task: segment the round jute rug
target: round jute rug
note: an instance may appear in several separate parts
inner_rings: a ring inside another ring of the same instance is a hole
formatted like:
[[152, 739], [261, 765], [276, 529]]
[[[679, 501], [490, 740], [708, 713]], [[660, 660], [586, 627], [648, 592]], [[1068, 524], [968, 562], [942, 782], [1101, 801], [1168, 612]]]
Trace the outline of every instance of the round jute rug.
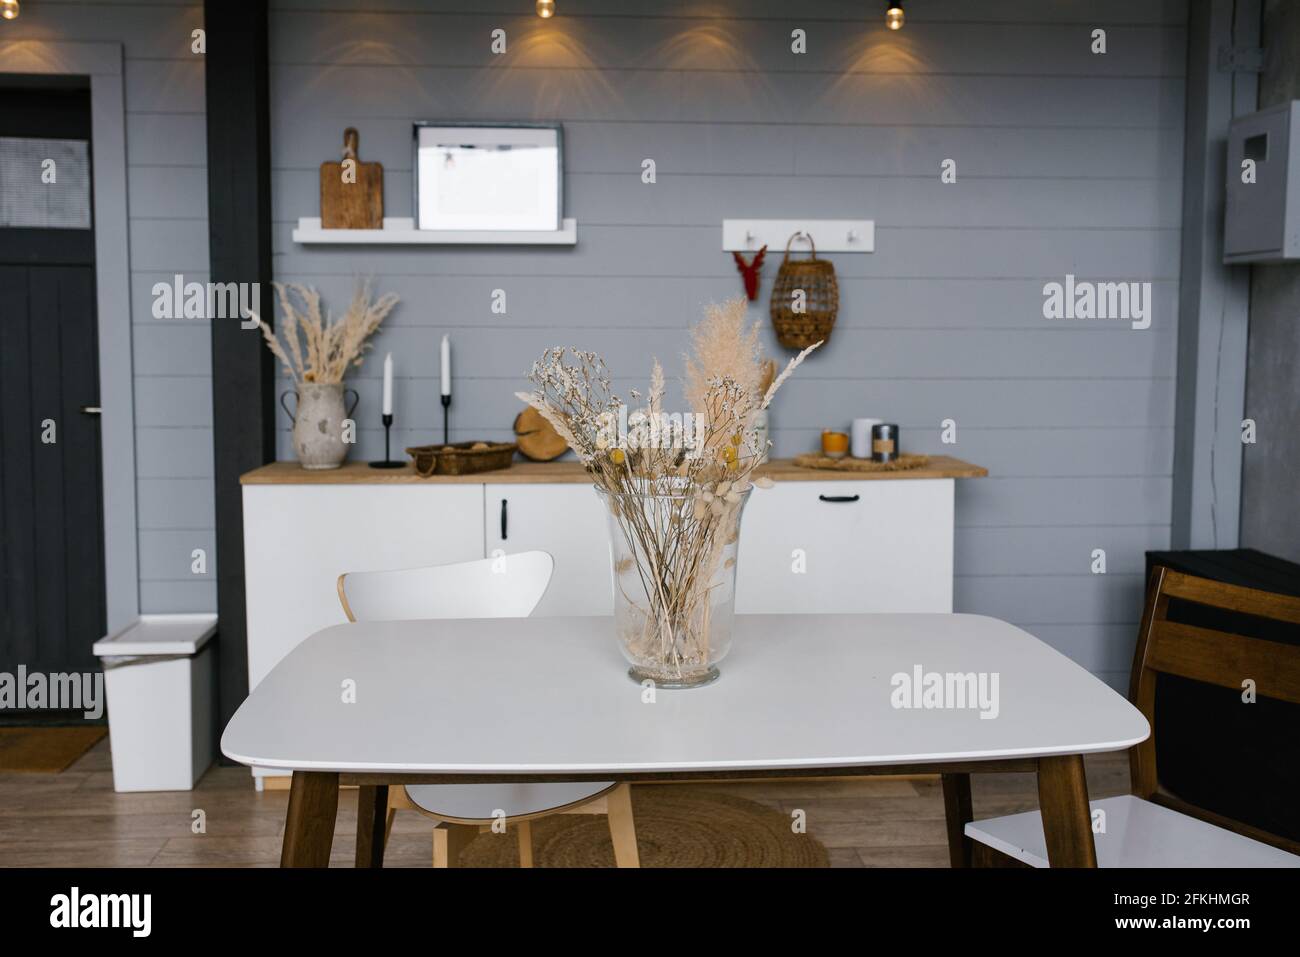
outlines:
[[[829, 867], [827, 849], [812, 836], [792, 832], [792, 817], [748, 800], [726, 794], [693, 790], [679, 786], [633, 787], [632, 798], [642, 868]], [[602, 814], [564, 814], [532, 821], [535, 867], [613, 867], [615, 862], [606, 816]], [[466, 847], [459, 860], [462, 867], [518, 867], [517, 839], [513, 828], [506, 834], [483, 833]]]

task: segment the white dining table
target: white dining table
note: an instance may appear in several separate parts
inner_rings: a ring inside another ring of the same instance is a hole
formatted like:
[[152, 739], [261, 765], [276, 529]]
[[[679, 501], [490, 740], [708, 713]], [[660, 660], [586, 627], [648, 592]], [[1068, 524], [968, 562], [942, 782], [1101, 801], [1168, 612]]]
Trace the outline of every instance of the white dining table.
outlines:
[[[1141, 713], [1103, 682], [1032, 635], [996, 618], [968, 614], [737, 615], [732, 652], [720, 663], [721, 677], [708, 686], [681, 690], [650, 689], [629, 679], [610, 618], [594, 617], [371, 622], [330, 626], [303, 641], [254, 689], [224, 729], [222, 752], [240, 763], [293, 772], [281, 865], [324, 866], [329, 860], [340, 783], [361, 786], [357, 865], [381, 866], [387, 786], [395, 784], [569, 781], [647, 781], [941, 773], [953, 865], [969, 864], [970, 773], [1035, 770], [1051, 866], [1096, 866], [1082, 754], [1127, 749], [1151, 732]], [[947, 685], [949, 695], [902, 692]], [[981, 685], [985, 696], [956, 694]]]

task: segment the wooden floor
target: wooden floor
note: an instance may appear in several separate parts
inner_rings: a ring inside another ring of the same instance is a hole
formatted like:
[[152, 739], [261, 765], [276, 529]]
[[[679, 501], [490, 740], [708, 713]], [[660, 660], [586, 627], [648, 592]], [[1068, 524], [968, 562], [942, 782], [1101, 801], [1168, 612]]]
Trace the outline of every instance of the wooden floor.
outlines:
[[[113, 791], [107, 738], [60, 774], [0, 773], [0, 866], [277, 866], [288, 796], [287, 791], [256, 792], [245, 768], [212, 768], [193, 792], [117, 794]], [[806, 812], [808, 831], [829, 848], [832, 867], [947, 867], [942, 794], [938, 779], [875, 779], [674, 785], [734, 793], [788, 813], [800, 807]], [[1036, 786], [1032, 774], [975, 775], [974, 808], [977, 818], [1036, 808]], [[431, 863], [430, 823], [413, 813], [398, 813], [386, 860], [387, 867], [427, 867]], [[1090, 797], [1099, 798], [1128, 792], [1129, 779], [1126, 753], [1090, 757], [1087, 762]], [[341, 795], [332, 865], [351, 866], [355, 839], [355, 789]], [[204, 811], [207, 833], [193, 834], [194, 810]]]

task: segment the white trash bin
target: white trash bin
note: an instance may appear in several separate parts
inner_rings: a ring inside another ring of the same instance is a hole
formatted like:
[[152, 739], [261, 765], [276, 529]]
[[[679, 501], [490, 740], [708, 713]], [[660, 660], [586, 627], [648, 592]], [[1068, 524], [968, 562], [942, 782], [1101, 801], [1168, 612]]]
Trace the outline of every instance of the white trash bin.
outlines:
[[95, 643], [92, 651], [103, 660], [114, 784], [117, 792], [190, 790], [214, 760], [215, 690], [214, 650], [209, 642], [216, 630], [216, 614], [141, 615], [129, 625]]

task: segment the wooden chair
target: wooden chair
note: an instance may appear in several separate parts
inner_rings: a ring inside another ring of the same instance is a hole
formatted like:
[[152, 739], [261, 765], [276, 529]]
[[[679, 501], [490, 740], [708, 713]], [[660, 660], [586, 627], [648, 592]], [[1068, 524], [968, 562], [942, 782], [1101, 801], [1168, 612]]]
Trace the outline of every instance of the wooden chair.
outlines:
[[[412, 809], [434, 819], [434, 867], [454, 867], [463, 847], [504, 814], [505, 823], [517, 828], [521, 866], [533, 866], [530, 821], [555, 813], [607, 813], [618, 867], [638, 867], [639, 863], [629, 785], [612, 782], [579, 783], [427, 785], [390, 787], [385, 840], [397, 810]], [[403, 570], [340, 574], [336, 588], [349, 621], [528, 617], [548, 588], [554, 561], [547, 552], [531, 551], [491, 559]]]
[[[1245, 681], [1253, 681], [1258, 697], [1300, 705], [1300, 646], [1174, 621], [1169, 616], [1171, 599], [1214, 610], [1215, 621], [1225, 621], [1225, 615], [1244, 615], [1274, 623], [1300, 626], [1300, 599], [1195, 577], [1157, 566], [1152, 571], [1131, 677], [1130, 699], [1151, 724], [1152, 735], [1130, 750], [1132, 794], [1091, 802], [1095, 822], [1104, 821], [1104, 830], [1094, 826], [1098, 867], [1300, 867], [1300, 843], [1190, 803], [1162, 787], [1157, 771], [1157, 689], [1167, 676], [1242, 693], [1243, 709], [1260, 706], [1244, 702]], [[1040, 815], [1035, 811], [965, 824], [965, 836], [975, 842], [970, 859], [977, 865], [1047, 867], [1047, 857]]]

